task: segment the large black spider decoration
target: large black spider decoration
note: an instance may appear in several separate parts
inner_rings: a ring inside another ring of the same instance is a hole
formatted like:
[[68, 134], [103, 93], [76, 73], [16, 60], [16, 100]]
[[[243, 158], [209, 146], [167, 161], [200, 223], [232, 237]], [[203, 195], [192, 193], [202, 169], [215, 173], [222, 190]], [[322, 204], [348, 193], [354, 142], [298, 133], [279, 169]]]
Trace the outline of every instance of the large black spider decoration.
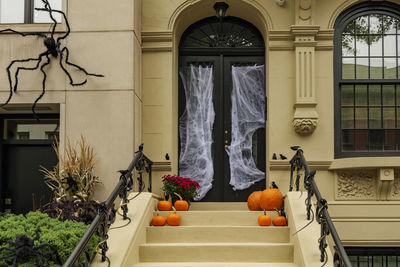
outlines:
[[[36, 257], [38, 265], [39, 266], [43, 267], [43, 257], [49, 257], [50, 260], [54, 260], [56, 263], [61, 264], [61, 260], [55, 247], [51, 245], [46, 243], [42, 243], [39, 245], [34, 245], [34, 242], [39, 239], [39, 234], [40, 230], [38, 227], [35, 232], [35, 237], [33, 240], [25, 235], [17, 235], [14, 243], [12, 240], [5, 241], [12, 247], [14, 247], [14, 249], [7, 247], [1, 247], [0, 252], [4, 250], [10, 252], [10, 254], [0, 257], [0, 260], [2, 260], [14, 258], [12, 262], [13, 267], [18, 265], [18, 260], [28, 261], [32, 257]], [[47, 251], [45, 250], [47, 247]]]
[[[84, 73], [88, 76], [104, 77], [103, 75], [88, 72], [82, 67], [73, 63], [69, 62], [69, 49], [65, 46], [61, 49], [61, 41], [70, 35], [70, 25], [64, 12], [60, 10], [56, 10], [52, 9], [48, 1], [49, 0], [41, 0], [44, 4], [44, 8], [35, 8], [35, 10], [48, 12], [50, 17], [54, 24], [51, 26], [51, 30], [48, 34], [33, 32], [35, 33], [24, 33], [8, 28], [9, 29], [0, 30], [0, 33], [9, 32], [15, 33], [24, 36], [22, 37], [31, 36], [36, 36], [41, 37], [47, 50], [43, 52], [36, 58], [32, 58], [12, 60], [7, 69], [10, 92], [9, 96], [5, 103], [0, 105], [0, 107], [7, 105], [16, 91], [18, 86], [18, 75], [21, 70], [36, 70], [40, 68], [40, 70], [43, 74], [42, 87], [42, 93], [35, 100], [32, 107], [32, 111], [35, 118], [38, 119], [35, 110], [36, 105], [40, 99], [45, 95], [45, 84], [47, 75], [44, 69], [46, 66], [50, 64], [50, 55], [56, 58], [59, 56], [59, 63], [62, 69], [68, 77], [71, 85], [74, 86], [80, 86], [86, 83], [87, 79], [82, 82], [77, 83], [73, 81], [71, 74], [68, 71], [63, 64], [64, 56], [65, 54], [65, 64], [69, 65], [76, 68]], [[62, 15], [66, 24], [67, 30], [65, 34], [55, 39], [54, 35], [56, 30], [57, 22], [52, 13], [58, 13]], [[33, 67], [28, 67], [18, 66], [15, 74], [15, 84], [13, 85], [10, 68], [16, 63], [33, 62], [36, 61], [36, 65]], [[45, 57], [44, 64], [42, 62]]]

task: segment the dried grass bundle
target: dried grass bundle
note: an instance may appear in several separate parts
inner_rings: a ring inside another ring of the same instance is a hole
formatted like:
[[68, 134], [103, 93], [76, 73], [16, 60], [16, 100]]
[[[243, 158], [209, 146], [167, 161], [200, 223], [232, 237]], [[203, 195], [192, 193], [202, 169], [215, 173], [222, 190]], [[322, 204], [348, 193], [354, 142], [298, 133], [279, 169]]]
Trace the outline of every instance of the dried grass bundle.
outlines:
[[42, 166], [40, 170], [45, 174], [45, 183], [52, 189], [54, 201], [77, 198], [84, 202], [93, 200], [94, 188], [95, 184], [101, 183], [99, 178], [93, 174], [95, 162], [95, 156], [92, 148], [88, 144], [82, 135], [80, 139], [74, 146], [68, 139], [64, 156], [60, 154], [58, 140], [52, 145], [57, 155], [58, 159], [58, 163], [53, 170], [49, 170]]

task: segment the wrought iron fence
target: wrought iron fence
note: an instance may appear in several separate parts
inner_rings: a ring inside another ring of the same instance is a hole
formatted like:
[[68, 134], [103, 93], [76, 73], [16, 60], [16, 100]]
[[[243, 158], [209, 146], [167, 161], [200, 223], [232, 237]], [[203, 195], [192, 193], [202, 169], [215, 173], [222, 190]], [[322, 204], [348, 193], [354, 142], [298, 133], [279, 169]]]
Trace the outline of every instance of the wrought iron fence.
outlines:
[[[313, 220], [314, 215], [316, 220], [320, 225], [321, 227], [321, 236], [319, 239], [320, 261], [326, 263], [327, 259], [326, 249], [327, 245], [326, 237], [330, 234], [335, 244], [334, 266], [340, 266], [351, 267], [352, 265], [340, 239], [328, 211], [327, 201], [322, 197], [314, 178], [316, 171], [314, 170], [310, 171], [308, 164], [304, 156], [303, 150], [296, 146], [292, 146], [291, 149], [297, 152], [296, 153], [289, 162], [291, 166], [289, 191], [293, 191], [293, 176], [296, 171], [296, 177], [295, 181], [296, 191], [300, 190], [299, 189], [301, 174], [301, 172], [304, 168], [304, 187], [307, 191], [306, 207], [307, 211], [307, 220]], [[317, 204], [315, 215], [311, 208], [312, 206], [311, 199], [314, 195], [318, 203]]]
[[126, 170], [120, 170], [120, 178], [118, 183], [105, 202], [100, 203], [98, 212], [87, 231], [85, 233], [63, 266], [63, 267], [82, 266], [89, 266], [93, 258], [93, 252], [88, 251], [88, 244], [92, 236], [97, 233], [101, 237], [101, 241], [98, 245], [96, 249], [101, 249], [101, 260], [103, 261], [109, 260], [106, 255], [108, 248], [107, 242], [110, 225], [114, 222], [117, 211], [114, 203], [118, 195], [122, 200], [120, 207], [123, 213], [122, 216], [124, 220], [129, 220], [131, 219], [127, 216], [129, 199], [128, 198], [128, 193], [133, 187], [134, 183], [132, 171], [136, 168], [139, 191], [139, 194], [144, 188], [143, 178], [142, 175], [143, 171], [147, 172], [149, 176], [148, 185], [148, 191], [151, 192], [151, 172], [153, 162], [143, 154], [143, 143], [135, 153], [135, 156]]

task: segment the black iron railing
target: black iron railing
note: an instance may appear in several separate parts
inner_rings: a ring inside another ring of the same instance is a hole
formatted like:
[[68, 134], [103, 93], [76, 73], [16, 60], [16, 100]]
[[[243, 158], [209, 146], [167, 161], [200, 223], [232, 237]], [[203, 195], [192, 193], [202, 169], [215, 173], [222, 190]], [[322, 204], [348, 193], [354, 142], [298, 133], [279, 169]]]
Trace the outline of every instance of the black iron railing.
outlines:
[[296, 171], [296, 179], [295, 181], [296, 191], [298, 191], [299, 187], [302, 169], [304, 169], [304, 187], [307, 191], [306, 207], [307, 211], [307, 220], [312, 220], [314, 216], [314, 211], [311, 210], [311, 199], [314, 195], [317, 201], [317, 205], [315, 213], [315, 217], [317, 221], [321, 226], [321, 236], [319, 239], [320, 261], [326, 263], [327, 259], [326, 249], [327, 245], [326, 238], [330, 233], [335, 244], [334, 266], [340, 266], [351, 267], [352, 265], [344, 248], [327, 209], [328, 209], [327, 202], [321, 195], [314, 178], [316, 171], [314, 170], [310, 171], [309, 167], [303, 153], [303, 150], [296, 146], [291, 147], [291, 149], [297, 152], [290, 161], [291, 168], [289, 192], [293, 190], [293, 176]]
[[120, 207], [124, 213], [122, 215], [124, 220], [130, 220], [127, 215], [129, 199], [128, 198], [128, 193], [133, 187], [134, 182], [132, 172], [135, 168], [137, 171], [137, 177], [139, 190], [139, 194], [144, 189], [142, 175], [143, 171], [148, 172], [149, 176], [148, 187], [148, 191], [151, 192], [151, 171], [153, 162], [146, 157], [143, 153], [143, 143], [139, 148], [129, 166], [126, 170], [120, 170], [121, 175], [118, 183], [110, 195], [105, 202], [100, 203], [100, 207], [96, 216], [88, 229], [63, 266], [63, 267], [82, 266], [89, 266], [93, 258], [93, 252], [88, 250], [88, 244], [93, 235], [97, 234], [101, 237], [101, 241], [98, 246], [98, 249], [101, 249], [102, 261], [108, 260], [106, 253], [108, 249], [107, 243], [109, 226], [114, 222], [117, 210], [114, 207], [114, 202], [118, 195], [122, 200]]

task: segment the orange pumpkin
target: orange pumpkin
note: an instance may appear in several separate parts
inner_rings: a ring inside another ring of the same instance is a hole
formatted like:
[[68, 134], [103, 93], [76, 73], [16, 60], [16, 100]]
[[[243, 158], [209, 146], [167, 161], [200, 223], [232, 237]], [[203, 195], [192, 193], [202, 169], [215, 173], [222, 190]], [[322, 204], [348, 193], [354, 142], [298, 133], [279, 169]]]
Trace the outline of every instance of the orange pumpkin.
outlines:
[[279, 210], [282, 208], [283, 204], [283, 198], [282, 194], [278, 188], [268, 188], [270, 189], [265, 189], [262, 193], [260, 199], [260, 203], [261, 209], [266, 210], [273, 210], [277, 209]]
[[262, 210], [260, 204], [260, 200], [262, 193], [262, 191], [255, 191], [249, 195], [247, 203], [249, 210], [251, 210], [255, 211]]
[[273, 225], [276, 226], [286, 226], [287, 224], [287, 220], [286, 215], [282, 208], [280, 211], [276, 210], [277, 211], [279, 216], [274, 217], [272, 221]]
[[269, 226], [271, 223], [271, 218], [268, 214], [267, 216], [265, 209], [264, 211], [264, 214], [259, 216], [258, 217], [258, 224], [261, 226]]
[[164, 200], [163, 201], [159, 201], [157, 205], [158, 210], [163, 211], [168, 211], [170, 210], [172, 206], [171, 202]]
[[158, 215], [158, 216], [153, 217], [151, 223], [154, 226], [164, 226], [166, 222], [166, 221], [165, 217], [161, 216]]
[[169, 214], [167, 217], [167, 221], [168, 225], [173, 226], [179, 226], [181, 223], [181, 217], [178, 213], [177, 215], [176, 211], [174, 207], [174, 212]]
[[175, 201], [174, 206], [176, 210], [181, 211], [187, 211], [189, 209], [189, 205], [187, 201], [183, 200], [181, 196], [179, 194], [175, 193], [174, 194], [178, 196], [180, 200]]

